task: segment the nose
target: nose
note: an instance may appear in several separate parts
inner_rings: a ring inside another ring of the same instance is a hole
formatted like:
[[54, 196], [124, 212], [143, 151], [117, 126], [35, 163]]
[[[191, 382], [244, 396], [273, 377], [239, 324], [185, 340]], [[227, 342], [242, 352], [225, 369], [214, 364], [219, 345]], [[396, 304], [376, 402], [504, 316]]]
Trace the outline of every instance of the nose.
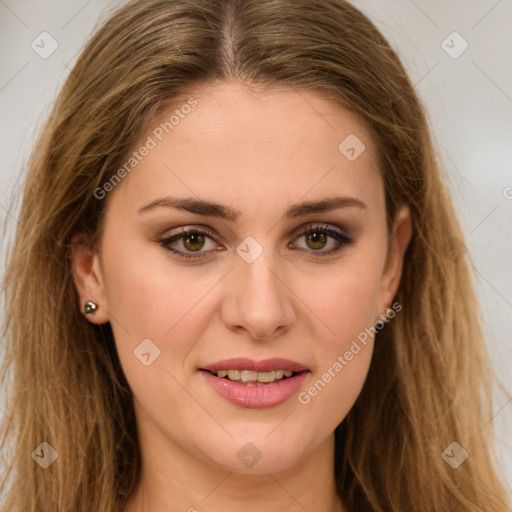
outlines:
[[254, 262], [248, 263], [241, 258], [237, 258], [232, 271], [228, 274], [222, 310], [222, 319], [225, 325], [231, 330], [248, 331], [253, 338], [259, 340], [265, 340], [284, 332], [293, 324], [296, 316], [293, 307], [293, 293], [284, 273], [276, 271], [274, 259], [264, 252]]

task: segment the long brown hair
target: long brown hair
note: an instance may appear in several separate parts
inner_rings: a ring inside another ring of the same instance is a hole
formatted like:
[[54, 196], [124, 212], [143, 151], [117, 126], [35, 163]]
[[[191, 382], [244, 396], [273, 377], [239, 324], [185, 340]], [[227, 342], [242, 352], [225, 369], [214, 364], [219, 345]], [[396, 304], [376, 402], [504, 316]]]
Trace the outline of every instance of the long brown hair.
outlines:
[[[424, 110], [395, 52], [365, 15], [343, 0], [135, 0], [119, 8], [96, 32], [83, 51], [65, 83], [38, 140], [28, 166], [17, 229], [4, 282], [6, 314], [3, 330], [5, 345], [2, 379], [8, 394], [1, 445], [10, 450], [1, 490], [5, 498], [0, 508], [6, 512], [60, 512], [121, 511], [140, 474], [140, 457], [131, 393], [118, 360], [110, 325], [94, 326], [79, 312], [77, 292], [71, 277], [71, 240], [79, 232], [95, 243], [99, 240], [106, 201], [98, 200], [93, 193], [113, 175], [144, 129], [157, 113], [191, 85], [233, 80], [266, 86], [313, 90], [356, 112], [367, 127], [379, 155], [386, 196], [388, 223], [401, 203], [409, 205], [414, 233], [405, 257], [404, 272], [395, 300], [404, 308], [379, 334], [368, 378], [352, 410], [336, 430], [335, 474], [341, 499], [349, 511], [505, 511], [508, 498], [499, 477], [490, 437], [491, 399], [491, 373], [481, 333], [468, 256], [456, 252], [464, 240], [435, 155]], [[30, 455], [45, 441], [58, 453], [58, 461], [44, 470]], [[451, 467], [441, 453], [455, 441], [470, 455], [458, 468]]]

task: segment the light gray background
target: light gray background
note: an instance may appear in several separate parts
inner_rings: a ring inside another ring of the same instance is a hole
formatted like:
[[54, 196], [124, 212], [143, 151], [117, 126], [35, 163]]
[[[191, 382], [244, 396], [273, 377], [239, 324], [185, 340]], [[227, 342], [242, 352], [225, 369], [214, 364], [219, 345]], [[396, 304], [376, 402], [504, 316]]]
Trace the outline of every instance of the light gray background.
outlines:
[[[429, 111], [435, 139], [446, 168], [470, 252], [474, 258], [478, 289], [486, 322], [485, 330], [496, 373], [510, 392], [512, 359], [512, 111], [512, 0], [354, 0], [354, 4], [370, 16], [399, 53]], [[11, 208], [11, 199], [19, 194], [20, 174], [41, 123], [49, 111], [50, 104], [66, 77], [86, 39], [100, 20], [118, 3], [97, 0], [31, 1], [0, 0], [0, 110], [1, 114], [0, 221], [7, 217], [11, 232], [16, 224], [16, 208]], [[498, 395], [494, 409], [498, 435], [498, 455], [507, 479], [512, 485], [512, 444], [508, 435], [512, 430], [512, 402], [502, 395]], [[44, 60], [30, 46], [44, 30], [58, 42], [58, 49]], [[470, 45], [458, 58], [452, 58], [444, 49], [455, 55], [463, 48], [464, 40]], [[462, 38], [450, 36], [455, 30]], [[2, 256], [0, 270], [3, 274], [4, 264]]]

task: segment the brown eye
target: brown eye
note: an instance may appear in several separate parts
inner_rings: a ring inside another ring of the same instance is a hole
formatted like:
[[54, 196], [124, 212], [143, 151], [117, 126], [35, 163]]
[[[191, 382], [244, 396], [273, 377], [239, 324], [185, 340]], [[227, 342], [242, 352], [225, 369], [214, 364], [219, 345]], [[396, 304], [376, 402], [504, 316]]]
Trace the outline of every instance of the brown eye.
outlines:
[[215, 249], [216, 245], [214, 239], [213, 233], [197, 229], [189, 229], [181, 228], [179, 233], [170, 236], [158, 241], [163, 248], [179, 257], [191, 259], [196, 258], [202, 258]]
[[205, 237], [198, 233], [193, 233], [184, 237], [183, 238], [183, 244], [187, 250], [194, 251], [198, 251], [203, 248], [205, 241]]
[[308, 244], [311, 249], [318, 250], [324, 248], [327, 242], [327, 236], [323, 233], [315, 231], [305, 236]]
[[[330, 255], [338, 251], [344, 247], [353, 243], [353, 239], [349, 237], [340, 229], [336, 229], [331, 227], [318, 225], [310, 227], [302, 231], [296, 238], [296, 241], [304, 237], [305, 239], [305, 247], [295, 244], [291, 244], [305, 251], [315, 257], [320, 257]], [[329, 241], [333, 239], [333, 243]], [[327, 247], [329, 248], [323, 251]]]

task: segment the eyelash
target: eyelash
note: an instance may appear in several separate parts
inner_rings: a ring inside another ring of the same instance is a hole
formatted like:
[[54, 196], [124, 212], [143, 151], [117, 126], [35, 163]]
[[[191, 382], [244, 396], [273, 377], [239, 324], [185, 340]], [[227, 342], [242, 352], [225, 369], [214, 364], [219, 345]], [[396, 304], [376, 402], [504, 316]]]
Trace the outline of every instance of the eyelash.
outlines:
[[[345, 246], [352, 244], [354, 240], [345, 235], [342, 231], [321, 225], [314, 225], [303, 230], [296, 236], [295, 241], [303, 236], [312, 233], [316, 233], [326, 235], [335, 239], [340, 245], [333, 249], [327, 251], [319, 250], [318, 251], [301, 249], [303, 251], [310, 252], [312, 257], [325, 257], [333, 254], [339, 251]], [[168, 245], [189, 235], [195, 235], [206, 236], [213, 240], [215, 239], [214, 233], [205, 228], [200, 229], [196, 228], [180, 228], [180, 232], [164, 239], [157, 240], [164, 249], [171, 252], [178, 257], [186, 259], [200, 259], [205, 257], [204, 254], [211, 251], [205, 251], [194, 253], [173, 249]]]

